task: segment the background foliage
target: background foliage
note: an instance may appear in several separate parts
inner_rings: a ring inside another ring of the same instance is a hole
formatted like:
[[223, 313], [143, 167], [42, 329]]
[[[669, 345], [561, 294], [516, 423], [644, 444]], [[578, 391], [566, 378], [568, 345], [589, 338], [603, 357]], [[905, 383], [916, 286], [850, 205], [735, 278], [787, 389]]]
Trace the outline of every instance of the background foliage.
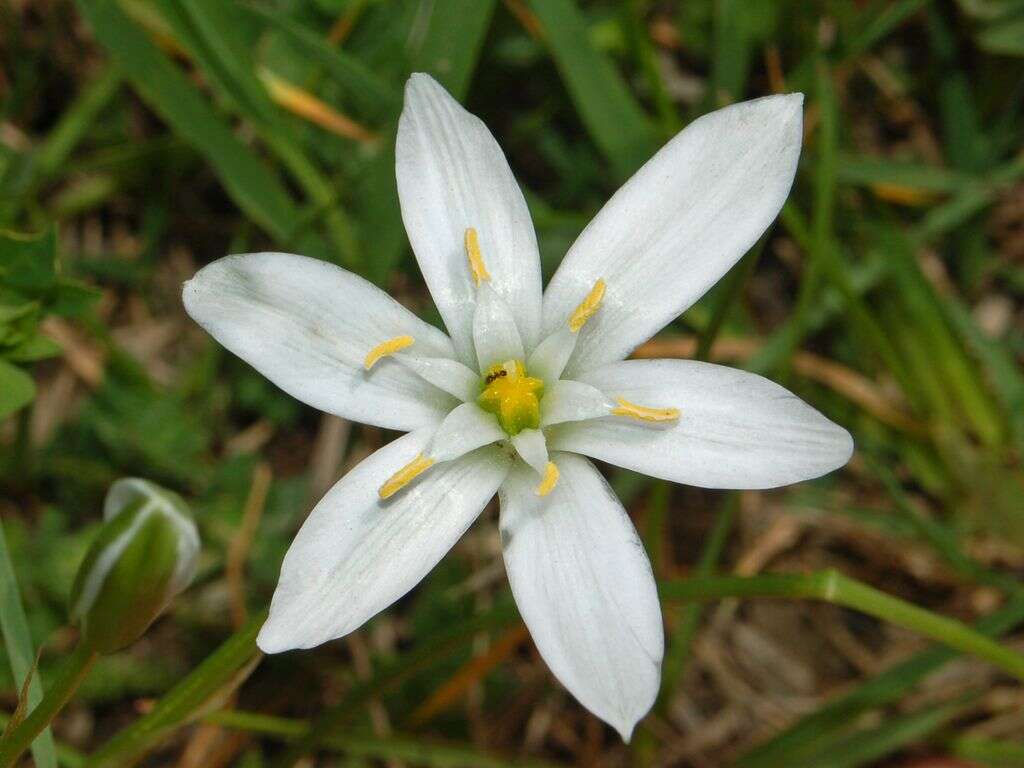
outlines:
[[[68, 765], [285, 766], [313, 754], [321, 765], [1024, 766], [1024, 686], [1004, 671], [926, 642], [919, 626], [853, 591], [836, 593], [817, 577], [780, 580], [762, 573], [837, 569], [888, 594], [1012, 640], [1024, 613], [1019, 577], [1024, 570], [1024, 312], [1024, 3], [1019, 0], [690, 0], [686, 2], [549, 0], [12, 0], [0, 6], [0, 424], [0, 631], [0, 695], [9, 713], [37, 647], [43, 684], [57, 673], [75, 637], [64, 625], [69, 586], [98, 521], [102, 493], [117, 476], [146, 475], [191, 499], [205, 544], [198, 582], [141, 642], [100, 662], [35, 759]], [[855, 433], [858, 454], [843, 472], [781, 492], [730, 494], [676, 487], [609, 470], [646, 541], [664, 590], [669, 644], [661, 699], [628, 747], [586, 713], [549, 677], [510, 602], [489, 514], [413, 594], [344, 642], [258, 661], [251, 642], [288, 542], [311, 506], [341, 473], [391, 436], [301, 407], [211, 341], [183, 315], [179, 286], [201, 265], [229, 252], [286, 249], [336, 262], [375, 280], [429, 320], [439, 323], [409, 251], [396, 204], [393, 145], [403, 80], [418, 70], [431, 72], [494, 130], [528, 196], [548, 274], [601, 203], [666, 140], [694, 117], [732, 101], [785, 90], [807, 93], [805, 145], [797, 185], [778, 223], [723, 283], [638, 354], [710, 358], [762, 372], [785, 384]], [[769, 595], [825, 601], [743, 601]], [[693, 599], [727, 598], [701, 611]]]

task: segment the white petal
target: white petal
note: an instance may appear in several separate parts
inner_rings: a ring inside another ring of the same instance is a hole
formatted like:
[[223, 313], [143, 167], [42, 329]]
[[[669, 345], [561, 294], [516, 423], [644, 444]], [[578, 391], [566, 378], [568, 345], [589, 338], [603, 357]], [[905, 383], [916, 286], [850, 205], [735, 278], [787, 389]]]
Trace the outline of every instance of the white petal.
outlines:
[[549, 385], [559, 380], [566, 365], [574, 350], [578, 334], [571, 331], [565, 322], [563, 325], [545, 338], [532, 352], [527, 363], [527, 369], [531, 376], [539, 377]]
[[388, 501], [381, 502], [377, 490], [393, 473], [424, 450], [432, 434], [426, 428], [404, 436], [372, 454], [335, 485], [309, 515], [285, 557], [269, 616], [258, 637], [259, 648], [268, 653], [315, 646], [350, 633], [413, 588], [457, 541], [488, 502], [507, 473], [508, 459], [495, 448], [481, 449], [456, 460], [432, 467]]
[[463, 109], [440, 85], [427, 75], [413, 74], [406, 85], [405, 104], [399, 123], [396, 149], [398, 189], [404, 223], [424, 277], [462, 359], [466, 364], [473, 362], [471, 330], [476, 291], [469, 271], [464, 239], [467, 227], [476, 229], [483, 258], [491, 277], [491, 284], [513, 309], [519, 331], [530, 348], [537, 343], [540, 322], [541, 288], [540, 263], [535, 233], [526, 203], [498, 144], [481, 121]]
[[475, 349], [480, 371], [484, 371], [493, 364], [505, 362], [512, 359], [521, 360], [525, 357], [523, 343], [518, 332], [513, 314], [506, 302], [486, 283], [480, 286], [477, 305], [473, 320], [473, 333]]
[[758, 239], [777, 215], [790, 190], [797, 165], [802, 135], [802, 95], [770, 96], [733, 105], [701, 117], [675, 137], [634, 175], [610, 200], [572, 246], [544, 294], [544, 333], [549, 333], [562, 324], [599, 279], [606, 280], [606, 292], [600, 309], [584, 326], [567, 370], [571, 379], [580, 371], [622, 358], [700, 298]]
[[475, 401], [480, 392], [481, 382], [479, 375], [458, 361], [447, 358], [424, 357], [405, 353], [396, 353], [393, 358], [413, 371], [423, 379], [464, 402]]
[[650, 709], [658, 692], [664, 640], [660, 606], [651, 567], [635, 528], [612, 490], [588, 460], [563, 453], [553, 457], [561, 472], [558, 484], [546, 498], [535, 495], [536, 477], [524, 468], [512, 471], [501, 490], [501, 532], [506, 566], [514, 597], [537, 647], [554, 675], [586, 708], [616, 728], [627, 742], [637, 721]]
[[225, 257], [201, 269], [183, 288], [183, 299], [187, 312], [226, 348], [246, 361], [287, 393], [313, 407], [355, 421], [404, 431], [437, 422], [455, 403], [451, 397], [385, 357], [368, 372], [362, 367], [367, 353], [380, 342], [399, 336], [412, 335], [418, 353], [441, 357], [455, 356], [450, 340], [366, 280], [327, 262], [284, 253], [260, 253]]
[[521, 459], [542, 476], [545, 474], [549, 458], [543, 433], [536, 429], [526, 429], [513, 436], [511, 441]]
[[845, 465], [854, 449], [850, 434], [784, 388], [760, 376], [740, 370], [689, 360], [632, 360], [611, 364], [584, 374], [583, 380], [601, 389], [611, 398], [621, 397], [636, 404], [655, 408], [674, 407], [682, 412], [677, 422], [651, 427], [621, 416], [563, 425], [553, 429], [549, 439], [553, 448], [577, 452], [652, 476], [699, 487], [729, 489], [760, 489], [776, 487], [817, 477]]
[[507, 435], [501, 428], [493, 415], [482, 410], [477, 404], [470, 402], [456, 407], [437, 428], [428, 451], [428, 456], [439, 462], [451, 460], [468, 452], [497, 441], [505, 439]]
[[557, 382], [546, 391], [541, 403], [541, 426], [546, 427], [565, 422], [585, 420], [607, 416], [615, 404], [600, 390], [588, 384], [566, 379]]

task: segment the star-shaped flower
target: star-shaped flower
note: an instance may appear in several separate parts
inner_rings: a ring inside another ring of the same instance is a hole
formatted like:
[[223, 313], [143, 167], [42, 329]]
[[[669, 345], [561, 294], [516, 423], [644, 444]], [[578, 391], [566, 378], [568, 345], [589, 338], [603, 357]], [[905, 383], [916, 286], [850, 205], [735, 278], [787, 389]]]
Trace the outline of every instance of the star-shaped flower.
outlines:
[[291, 395], [322, 411], [407, 434], [372, 454], [337, 483], [313, 510], [289, 549], [258, 646], [268, 653], [311, 647], [350, 633], [413, 588], [453, 546], [497, 492], [503, 553], [512, 591], [538, 649], [557, 678], [589, 710], [615, 727], [626, 740], [657, 697], [663, 651], [663, 627], [655, 581], [640, 539], [623, 506], [587, 456], [666, 480], [708, 488], [764, 489], [813, 478], [846, 464], [853, 448], [850, 435], [785, 389], [752, 373], [690, 360], [623, 360], [630, 352], [694, 303], [751, 247], [777, 215], [792, 185], [801, 144], [802, 95], [770, 96], [706, 114], [675, 137], [612, 197], [571, 248], [543, 294], [537, 243], [525, 200], [495, 139], [429, 76], [413, 75], [408, 83], [397, 139], [397, 179], [403, 218], [415, 254], [449, 334], [428, 325], [375, 286], [335, 265], [295, 255], [269, 253], [229, 256], [202, 269], [183, 289], [186, 311], [219, 341]]

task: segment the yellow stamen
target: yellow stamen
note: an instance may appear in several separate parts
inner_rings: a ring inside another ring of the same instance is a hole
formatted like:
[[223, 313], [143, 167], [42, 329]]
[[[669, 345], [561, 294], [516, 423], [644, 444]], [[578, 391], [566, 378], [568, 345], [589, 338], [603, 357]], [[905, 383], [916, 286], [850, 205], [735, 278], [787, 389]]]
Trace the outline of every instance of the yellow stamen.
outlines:
[[465, 246], [470, 267], [475, 285], [479, 286], [483, 280], [490, 280], [490, 275], [484, 262], [479, 244], [477, 232], [474, 228], [467, 228], [465, 232]]
[[379, 489], [379, 495], [381, 499], [388, 499], [429, 468], [435, 463], [434, 459], [420, 455], [393, 474]]
[[542, 497], [548, 495], [555, 487], [559, 479], [560, 473], [557, 466], [554, 462], [549, 461], [546, 466], [545, 474], [542, 481], [537, 487], [535, 491], [537, 495]]
[[369, 371], [375, 364], [379, 360], [402, 350], [410, 346], [414, 343], [413, 337], [408, 335], [402, 335], [382, 342], [371, 349], [364, 359], [364, 368]]
[[654, 408], [637, 405], [620, 397], [615, 399], [619, 406], [611, 409], [611, 415], [623, 416], [646, 422], [664, 422], [676, 420], [680, 417], [680, 410], [676, 408]]
[[605, 292], [606, 285], [603, 279], [598, 279], [589, 293], [573, 312], [569, 319], [568, 323], [570, 330], [574, 333], [578, 332], [583, 326], [597, 311], [600, 308]]
[[311, 93], [291, 83], [265, 68], [261, 68], [257, 74], [265, 86], [272, 100], [281, 106], [297, 115], [318, 125], [325, 129], [343, 137], [366, 143], [374, 141], [378, 136], [362, 125], [334, 109]]

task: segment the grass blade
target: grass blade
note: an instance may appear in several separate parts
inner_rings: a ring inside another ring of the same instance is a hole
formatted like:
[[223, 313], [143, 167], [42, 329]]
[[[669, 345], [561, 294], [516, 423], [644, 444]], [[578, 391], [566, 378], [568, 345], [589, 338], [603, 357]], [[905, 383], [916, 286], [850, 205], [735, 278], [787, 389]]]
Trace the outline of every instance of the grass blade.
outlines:
[[20, 409], [32, 401], [35, 396], [36, 388], [32, 377], [21, 369], [0, 358], [0, 420]]
[[590, 42], [585, 18], [573, 0], [531, 0], [529, 6], [540, 23], [546, 43], [584, 125], [600, 150], [611, 164], [620, 180], [626, 179], [656, 151], [657, 145], [653, 128], [614, 67]]
[[[546, 761], [517, 758], [513, 760], [484, 752], [467, 745], [434, 742], [397, 734], [382, 738], [361, 734], [336, 733], [330, 735], [321, 742], [324, 748], [354, 757], [375, 760], [400, 760], [434, 768], [506, 768], [510, 766], [525, 768], [556, 768], [557, 764]], [[311, 725], [305, 721], [269, 716], [258, 713], [231, 710], [210, 714], [205, 721], [224, 727], [270, 736], [287, 741], [294, 741], [308, 734]]]
[[487, 612], [478, 614], [444, 632], [436, 634], [413, 649], [377, 671], [372, 677], [360, 683], [348, 692], [341, 702], [323, 711], [313, 722], [308, 733], [302, 737], [273, 764], [281, 768], [290, 768], [298, 760], [315, 749], [353, 717], [366, 699], [386, 692], [420, 670], [441, 655], [470, 642], [483, 630], [506, 627], [517, 619], [518, 615], [510, 595], [498, 600]]
[[856, 768], [874, 763], [878, 760], [907, 745], [923, 740], [943, 727], [964, 710], [968, 700], [962, 699], [926, 708], [922, 710], [887, 718], [879, 727], [857, 732], [826, 745], [807, 758], [808, 764], [820, 768]]
[[[695, 602], [684, 606], [670, 633], [663, 663], [662, 685], [656, 705], [656, 711], [663, 714], [672, 700], [683, 675], [693, 639], [698, 628], [702, 612], [702, 604]], [[694, 573], [698, 577], [707, 577], [713, 573], [727, 542], [739, 504], [739, 494], [732, 494], [716, 517], [714, 527], [708, 539]]]
[[241, 142], [196, 91], [185, 77], [120, 9], [114, 0], [78, 0], [78, 5], [97, 37], [126, 74], [143, 99], [167, 121], [176, 134], [184, 138], [206, 158], [231, 197], [248, 216], [282, 244], [290, 239], [293, 223], [298, 217], [298, 209], [278, 178]]
[[265, 613], [253, 618], [165, 695], [160, 700], [149, 713], [118, 733], [85, 761], [86, 768], [122, 768], [132, 764], [176, 729], [218, 706], [226, 696], [242, 683], [261, 658], [255, 643], [256, 636], [266, 617]]
[[429, 72], [457, 99], [463, 98], [468, 89], [471, 78], [474, 72], [495, 5], [495, 0], [439, 0], [433, 3], [426, 33], [413, 53], [414, 70]]
[[329, 45], [321, 36], [284, 14], [261, 5], [243, 6], [278, 31], [313, 62], [317, 63], [341, 85], [359, 113], [377, 121], [395, 120], [401, 109], [401, 99], [398, 93], [359, 60]]
[[1018, 768], [1024, 764], [1024, 743], [1014, 742], [996, 741], [979, 737], [965, 736], [954, 739], [950, 744], [952, 754], [962, 759], [991, 768]]
[[45, 178], [56, 173], [66, 161], [75, 147], [93, 124], [101, 112], [110, 102], [120, 89], [124, 79], [122, 74], [114, 67], [108, 67], [88, 83], [82, 92], [64, 113], [58, 123], [36, 151], [35, 160], [38, 173]]
[[[26, 680], [34, 665], [35, 656], [26, 616], [18, 591], [17, 583], [2, 527], [0, 525], [0, 627], [11, 669], [12, 678], [19, 684]], [[54, 768], [57, 763], [55, 743], [50, 729], [46, 727], [33, 743], [31, 749], [37, 768]], [[29, 680], [27, 701], [30, 709], [36, 707], [42, 699], [42, 687], [37, 673]]]
[[214, 0], [173, 2], [158, 0], [158, 7], [183, 46], [194, 56], [212, 85], [241, 115], [252, 123], [265, 143], [294, 177], [317, 210], [324, 222], [340, 262], [354, 271], [359, 271], [358, 251], [351, 225], [338, 205], [333, 186], [312, 161], [256, 74], [257, 66], [250, 53], [251, 43], [241, 31], [254, 20], [226, 0]]
[[[787, 765], [802, 764], [803, 756], [831, 738], [834, 733], [845, 730], [853, 719], [863, 712], [888, 704], [898, 699], [927, 676], [955, 658], [957, 654], [949, 648], [937, 647], [919, 653], [864, 682], [852, 691], [828, 703], [744, 756], [738, 763], [739, 768], [769, 768], [780, 764]], [[975, 631], [987, 636], [997, 636], [1005, 633], [1024, 621], [1024, 597], [1015, 597], [1001, 609], [976, 623]]]
[[673, 600], [708, 600], [726, 597], [777, 597], [815, 599], [853, 609], [917, 633], [956, 650], [987, 661], [1019, 679], [1024, 680], [1024, 656], [1008, 649], [960, 622], [937, 614], [877, 590], [835, 571], [825, 571], [812, 574], [769, 574], [753, 577], [728, 576], [692, 578], [687, 580], [663, 582], [660, 589], [663, 598]]

